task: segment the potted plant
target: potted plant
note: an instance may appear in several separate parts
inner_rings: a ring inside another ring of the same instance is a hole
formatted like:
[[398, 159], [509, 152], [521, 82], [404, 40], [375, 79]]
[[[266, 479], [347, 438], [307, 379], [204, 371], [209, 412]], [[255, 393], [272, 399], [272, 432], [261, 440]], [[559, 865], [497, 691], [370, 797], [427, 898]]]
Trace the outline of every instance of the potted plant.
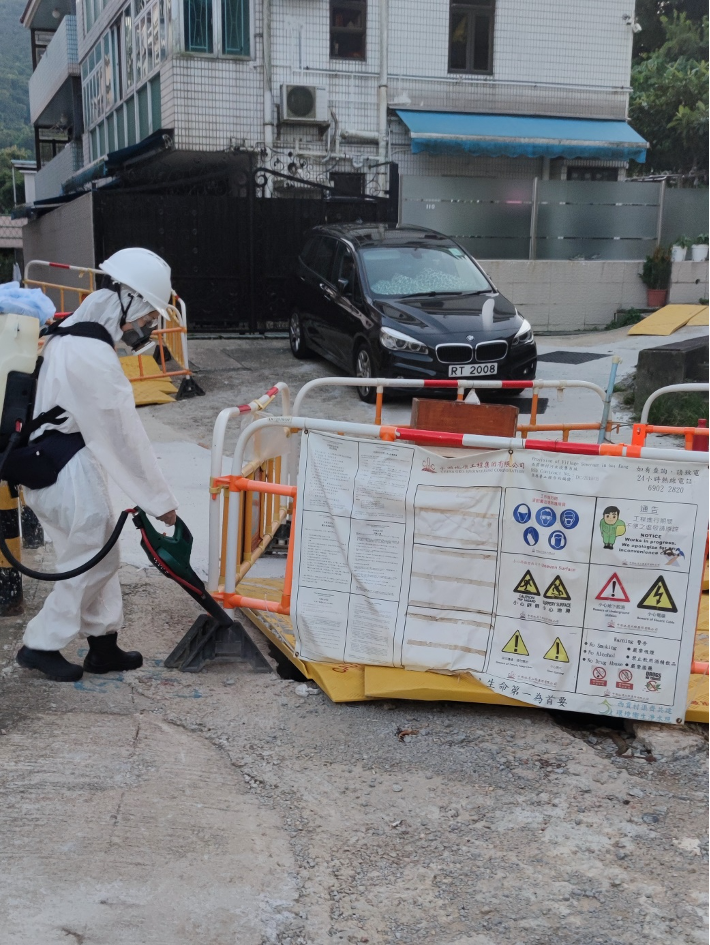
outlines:
[[674, 242], [671, 248], [671, 253], [672, 263], [685, 261], [688, 249], [693, 245], [693, 240], [686, 236], [679, 236]]
[[692, 261], [703, 261], [708, 259], [708, 234], [700, 234], [693, 242], [691, 250], [691, 255]]
[[671, 251], [666, 247], [659, 245], [651, 254], [646, 257], [640, 276], [647, 289], [647, 303], [650, 308], [657, 308], [665, 305], [671, 276]]

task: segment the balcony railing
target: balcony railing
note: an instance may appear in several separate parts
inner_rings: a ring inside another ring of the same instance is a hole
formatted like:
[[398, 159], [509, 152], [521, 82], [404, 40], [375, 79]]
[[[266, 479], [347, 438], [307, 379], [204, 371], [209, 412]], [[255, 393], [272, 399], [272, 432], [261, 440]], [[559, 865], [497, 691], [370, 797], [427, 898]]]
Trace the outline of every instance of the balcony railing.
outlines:
[[[76, 16], [69, 15], [64, 17], [29, 81], [30, 114], [32, 123], [45, 118], [44, 114], [53, 99], [71, 76], [78, 76], [80, 72], [77, 48], [77, 37]], [[52, 115], [48, 120], [55, 121], [60, 117]]]
[[80, 142], [74, 141], [68, 143], [65, 148], [61, 151], [48, 163], [42, 167], [35, 177], [35, 199], [40, 200], [60, 196], [64, 182], [83, 166], [83, 155]]

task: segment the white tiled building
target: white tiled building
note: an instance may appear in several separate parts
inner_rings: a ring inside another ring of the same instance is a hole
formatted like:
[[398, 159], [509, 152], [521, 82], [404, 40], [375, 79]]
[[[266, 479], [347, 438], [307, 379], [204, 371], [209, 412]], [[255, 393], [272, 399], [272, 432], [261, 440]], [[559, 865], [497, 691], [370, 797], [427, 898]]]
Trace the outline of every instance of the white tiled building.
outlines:
[[[32, 31], [36, 70], [30, 82], [30, 99], [42, 169], [37, 176], [37, 198], [57, 196], [66, 180], [108, 154], [139, 143], [160, 129], [171, 133], [173, 152], [221, 153], [231, 148], [281, 153], [286, 168], [293, 159], [307, 161], [318, 176], [344, 187], [376, 189], [379, 163], [396, 160], [403, 175], [461, 175], [481, 177], [575, 177], [615, 179], [629, 157], [629, 140], [639, 147], [637, 135], [625, 136], [635, 0], [414, 0], [75, 0], [29, 0], [22, 22]], [[545, 147], [545, 127], [519, 146], [507, 136], [461, 132], [455, 120], [462, 114], [489, 116], [520, 116], [547, 116], [582, 120], [600, 131], [580, 159], [571, 147]], [[418, 121], [431, 114], [452, 124], [447, 133], [425, 132], [416, 148], [406, 118], [413, 113]], [[598, 119], [617, 122], [622, 131], [610, 148]], [[333, 178], [334, 173], [363, 176]]]

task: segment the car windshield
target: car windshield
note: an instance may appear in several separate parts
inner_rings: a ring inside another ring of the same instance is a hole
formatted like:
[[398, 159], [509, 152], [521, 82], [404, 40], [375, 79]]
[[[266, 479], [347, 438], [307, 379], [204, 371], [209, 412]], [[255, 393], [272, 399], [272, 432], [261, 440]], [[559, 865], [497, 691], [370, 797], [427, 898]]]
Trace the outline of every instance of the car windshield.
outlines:
[[361, 255], [370, 288], [374, 295], [388, 297], [400, 297], [416, 295], [474, 293], [490, 291], [491, 287], [486, 278], [461, 248], [454, 246], [398, 246], [394, 247], [374, 247], [361, 250]]

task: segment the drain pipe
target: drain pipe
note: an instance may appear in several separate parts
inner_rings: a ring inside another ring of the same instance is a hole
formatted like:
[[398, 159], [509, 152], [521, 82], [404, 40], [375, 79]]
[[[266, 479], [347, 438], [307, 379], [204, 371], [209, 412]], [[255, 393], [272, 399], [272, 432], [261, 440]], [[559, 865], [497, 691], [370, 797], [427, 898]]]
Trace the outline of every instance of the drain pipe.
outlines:
[[604, 443], [607, 434], [606, 427], [610, 416], [613, 396], [618, 366], [622, 360], [620, 356], [614, 356], [612, 362], [603, 408], [602, 417], [597, 442], [600, 444]]
[[379, 0], [379, 30], [380, 34], [378, 94], [378, 163], [381, 165], [378, 170], [381, 195], [386, 191], [388, 179], [386, 163], [387, 157], [387, 128], [388, 84], [388, 14], [389, 0]]
[[273, 103], [272, 72], [271, 21], [271, 0], [262, 0], [262, 31], [264, 86], [263, 101], [264, 142], [267, 149], [272, 149], [274, 140]]

